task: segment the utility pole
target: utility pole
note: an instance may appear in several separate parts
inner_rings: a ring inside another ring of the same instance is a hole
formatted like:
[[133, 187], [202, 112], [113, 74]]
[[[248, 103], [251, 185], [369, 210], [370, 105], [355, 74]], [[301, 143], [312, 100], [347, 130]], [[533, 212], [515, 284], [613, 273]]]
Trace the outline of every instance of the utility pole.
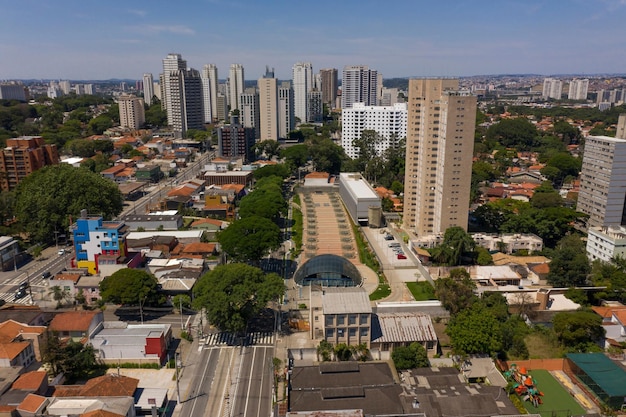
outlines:
[[184, 329], [183, 326], [184, 326], [183, 322], [183, 318], [182, 301], [182, 296], [180, 296], [179, 299], [179, 309], [180, 313], [181, 331], [185, 330]]
[[175, 359], [176, 379], [177, 399], [178, 404], [182, 403], [181, 402], [180, 390], [179, 381], [179, 366], [178, 351], [176, 351], [175, 354]]

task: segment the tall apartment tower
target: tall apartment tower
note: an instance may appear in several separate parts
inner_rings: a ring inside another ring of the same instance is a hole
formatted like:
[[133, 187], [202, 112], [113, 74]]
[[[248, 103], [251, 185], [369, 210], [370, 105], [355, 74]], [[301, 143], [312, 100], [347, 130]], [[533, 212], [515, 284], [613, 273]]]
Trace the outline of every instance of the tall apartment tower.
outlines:
[[[162, 103], [162, 108], [167, 110], [168, 125], [173, 126], [174, 124], [174, 116], [170, 109], [172, 105], [171, 90], [171, 80], [170, 74], [173, 72], [183, 71], [186, 69], [187, 65], [186, 61], [182, 59], [181, 54], [169, 53], [163, 62]], [[179, 114], [179, 109], [175, 111]]]
[[610, 226], [626, 224], [625, 206], [626, 202], [626, 139], [603, 136], [590, 136], [586, 138], [581, 173], [581, 181], [580, 190], [577, 202], [577, 210], [589, 215], [587, 223], [588, 228]]
[[0, 171], [6, 174], [0, 177], [0, 188], [4, 191], [8, 191], [12, 190], [27, 176], [33, 172], [47, 165], [54, 165], [59, 163], [59, 157], [56, 145], [52, 144], [46, 144], [44, 139], [39, 136], [25, 136], [6, 140], [6, 147], [0, 151]]
[[621, 114], [620, 114], [618, 118], [618, 122], [616, 128], [616, 138], [625, 139], [626, 139], [626, 114], [625, 113]]
[[586, 100], [588, 92], [589, 80], [587, 79], [575, 79], [570, 82], [569, 86], [568, 95], [568, 99], [575, 100]]
[[64, 95], [68, 95], [71, 91], [71, 85], [69, 80], [63, 80], [58, 82], [59, 86]]
[[168, 79], [170, 91], [170, 105], [167, 111], [169, 120], [171, 114], [172, 121], [171, 125], [175, 133], [182, 135], [189, 129], [204, 129], [204, 119], [202, 97], [202, 84], [199, 71], [192, 69], [186, 69], [170, 72]]
[[289, 137], [289, 133], [295, 129], [294, 98], [293, 89], [288, 81], [282, 83], [278, 90], [278, 134], [279, 138], [286, 139]]
[[259, 98], [259, 109], [260, 117], [259, 140], [276, 140], [279, 138], [278, 127], [279, 122], [278, 113], [278, 87], [276, 78], [274, 78], [274, 71], [267, 68], [264, 76], [258, 80]]
[[318, 90], [314, 90], [307, 93], [307, 122], [320, 123], [323, 121], [323, 109], [322, 92]]
[[204, 119], [205, 123], [212, 123], [217, 117], [218, 72], [217, 66], [213, 64], [208, 64], [203, 66], [203, 69], [201, 74], [203, 93]]
[[145, 118], [144, 99], [131, 95], [121, 95], [118, 100], [120, 120], [120, 126], [123, 127], [135, 130], [139, 129], [145, 122]]
[[146, 105], [151, 106], [153, 97], [155, 96], [153, 75], [150, 73], [143, 73], [143, 85], [144, 97], [144, 101]]
[[243, 157], [245, 163], [251, 162], [253, 156], [253, 147], [255, 143], [255, 138], [254, 129], [250, 128], [246, 128], [239, 123], [239, 118], [235, 115], [231, 115], [231, 122], [217, 129], [218, 139], [218, 155], [227, 158], [232, 158]]
[[240, 95], [244, 92], [245, 88], [244, 83], [244, 67], [240, 64], [231, 64], [229, 72], [229, 98], [230, 110], [240, 109]]
[[542, 95], [543, 98], [546, 99], [552, 98], [553, 99], [561, 99], [562, 93], [562, 81], [557, 79], [551, 78], [545, 78], [544, 81]]
[[313, 89], [313, 75], [312, 64], [309, 62], [297, 62], [292, 68], [292, 77], [294, 96], [294, 113], [296, 118], [297, 118], [303, 123], [307, 122], [307, 93]]
[[239, 96], [240, 107], [239, 109], [241, 124], [246, 128], [250, 128], [254, 129], [255, 136], [258, 140], [260, 133], [260, 122], [259, 99], [259, 94], [256, 88], [249, 88]]
[[443, 233], [450, 227], [457, 226], [467, 229], [470, 194], [472, 161], [477, 100], [467, 91], [459, 91], [459, 79], [413, 79], [409, 81], [404, 204], [404, 226], [413, 230], [418, 236]]
[[320, 70], [321, 84], [322, 98], [323, 104], [328, 105], [329, 109], [333, 109], [336, 105], [338, 85], [338, 70], [335, 68], [329, 68]]
[[362, 103], [367, 106], [374, 106], [378, 104], [377, 99], [377, 86], [378, 78], [376, 70], [371, 70], [366, 66], [347, 66], [343, 68], [342, 87], [342, 108], [350, 108], [355, 103]]

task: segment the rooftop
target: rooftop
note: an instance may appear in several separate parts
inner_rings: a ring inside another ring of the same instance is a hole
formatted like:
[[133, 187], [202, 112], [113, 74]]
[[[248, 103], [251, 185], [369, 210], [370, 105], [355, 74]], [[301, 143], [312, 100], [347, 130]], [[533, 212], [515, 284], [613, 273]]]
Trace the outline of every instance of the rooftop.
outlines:
[[372, 309], [368, 294], [364, 288], [356, 287], [343, 287], [335, 288], [329, 287], [324, 289], [322, 298], [323, 300], [323, 314], [330, 314], [363, 313], [371, 313]]
[[437, 340], [437, 336], [431, 320], [430, 315], [417, 313], [385, 313], [376, 315], [381, 328], [381, 336], [373, 341], [377, 343], [381, 342], [415, 342], [432, 341]]
[[52, 331], [87, 331], [92, 321], [100, 311], [71, 311], [57, 314], [51, 322], [48, 328]]

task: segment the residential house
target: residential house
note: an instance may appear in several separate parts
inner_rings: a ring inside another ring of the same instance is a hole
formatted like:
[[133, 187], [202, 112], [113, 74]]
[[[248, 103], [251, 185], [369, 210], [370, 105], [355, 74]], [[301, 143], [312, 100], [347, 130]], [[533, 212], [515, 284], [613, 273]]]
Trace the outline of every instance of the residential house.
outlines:
[[594, 312], [602, 317], [602, 325], [605, 331], [605, 348], [609, 348], [611, 346], [621, 347], [626, 341], [626, 306], [616, 302], [612, 302], [610, 305], [595, 306], [591, 308]]
[[87, 305], [93, 305], [97, 303], [101, 298], [100, 293], [100, 289], [99, 285], [103, 277], [99, 275], [82, 275], [78, 282], [75, 286], [77, 291], [81, 291], [84, 297], [85, 301]]
[[139, 324], [135, 325], [122, 322], [104, 322], [97, 332], [90, 337], [89, 341], [94, 348], [99, 359], [105, 363], [115, 364], [121, 361], [128, 363], [147, 363], [162, 364], [167, 360], [167, 351], [172, 340], [171, 324]]
[[98, 329], [102, 324], [104, 319], [102, 311], [70, 311], [57, 314], [50, 323], [49, 330], [56, 333], [59, 338], [69, 338], [76, 341], [86, 342]]
[[65, 417], [69, 416], [92, 417], [136, 417], [135, 402], [133, 397], [126, 396], [120, 397], [111, 396], [105, 397], [97, 397], [91, 396], [87, 398], [83, 397], [54, 397], [49, 399], [49, 403], [46, 408], [46, 415], [52, 417]]
[[40, 395], [45, 395], [48, 390], [48, 376], [47, 372], [43, 371], [33, 371], [22, 374], [12, 385], [11, 388], [13, 390], [19, 390], [28, 391]]
[[81, 274], [77, 273], [60, 273], [53, 276], [49, 281], [48, 285], [49, 291], [53, 291], [52, 289], [55, 287], [59, 287], [60, 291], [60, 294], [65, 296], [63, 300], [54, 300], [59, 302], [59, 303], [72, 301], [76, 299], [75, 298], [77, 291], [77, 284], [81, 277]]
[[[46, 335], [46, 326], [33, 326], [10, 319], [1, 323], [0, 324], [0, 344], [5, 345], [15, 342], [19, 342], [26, 341], [32, 343], [33, 352], [36, 360], [41, 361], [42, 357], [41, 348], [45, 341]], [[14, 349], [5, 347], [5, 349], [13, 350]]]

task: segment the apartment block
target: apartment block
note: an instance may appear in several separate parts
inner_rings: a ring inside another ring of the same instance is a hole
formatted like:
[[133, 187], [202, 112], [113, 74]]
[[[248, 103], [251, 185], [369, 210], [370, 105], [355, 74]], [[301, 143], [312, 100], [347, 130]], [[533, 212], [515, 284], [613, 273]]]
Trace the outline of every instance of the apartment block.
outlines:
[[0, 153], [0, 171], [6, 174], [0, 177], [0, 188], [4, 191], [8, 191], [12, 190], [28, 175], [35, 171], [48, 165], [54, 165], [59, 163], [59, 157], [56, 145], [52, 144], [46, 144], [43, 138], [38, 136], [24, 136], [7, 140], [6, 146]]
[[121, 95], [118, 100], [120, 120], [120, 126], [131, 129], [136, 130], [142, 127], [145, 123], [145, 118], [144, 99], [130, 95]]

